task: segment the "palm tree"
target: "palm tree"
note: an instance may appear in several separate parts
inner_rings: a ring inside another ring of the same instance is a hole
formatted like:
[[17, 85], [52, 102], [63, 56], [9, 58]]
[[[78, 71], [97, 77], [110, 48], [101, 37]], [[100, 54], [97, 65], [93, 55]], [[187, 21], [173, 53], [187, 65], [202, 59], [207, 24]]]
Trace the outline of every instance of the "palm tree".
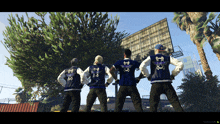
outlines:
[[14, 94], [12, 95], [16, 95], [15, 98], [17, 103], [24, 103], [28, 101], [30, 99], [31, 95], [27, 95], [29, 94], [25, 91], [21, 91], [24, 89], [20, 87], [16, 89]]
[[197, 49], [199, 54], [203, 69], [208, 80], [212, 77], [212, 72], [209, 65], [207, 60], [205, 54], [203, 47], [202, 48], [203, 42], [202, 42], [205, 38], [205, 37], [203, 33], [204, 28], [200, 28], [198, 27], [202, 27], [207, 18], [207, 12], [174, 12], [174, 15], [173, 22], [177, 24], [177, 25], [181, 30], [186, 31], [186, 33], [190, 35], [190, 38], [193, 43], [197, 46]]
[[[213, 12], [212, 11], [209, 15], [209, 17], [205, 22], [202, 27], [203, 29], [204, 27], [204, 31], [203, 32], [207, 40], [203, 42], [209, 41], [208, 42], [212, 48], [214, 53], [215, 53], [219, 61], [220, 61], [220, 13], [218, 16], [214, 24], [212, 21], [216, 16], [217, 15]], [[209, 22], [212, 25], [208, 25]], [[209, 30], [211, 29], [214, 31]]]

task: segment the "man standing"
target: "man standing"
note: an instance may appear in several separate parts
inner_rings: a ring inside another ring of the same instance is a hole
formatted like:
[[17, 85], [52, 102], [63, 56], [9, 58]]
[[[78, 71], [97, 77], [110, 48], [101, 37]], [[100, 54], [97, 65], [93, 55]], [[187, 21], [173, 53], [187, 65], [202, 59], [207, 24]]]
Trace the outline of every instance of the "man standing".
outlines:
[[[172, 85], [171, 86], [172, 81], [177, 74], [183, 69], [183, 63], [174, 58], [169, 56], [165, 56], [160, 53], [163, 53], [165, 48], [161, 44], [157, 44], [155, 47], [155, 55], [151, 56], [149, 56], [141, 63], [140, 68], [141, 72], [143, 75], [143, 76], [147, 77], [150, 82], [151, 80], [152, 88], [151, 86], [150, 97], [150, 111], [153, 112], [157, 112], [157, 109], [161, 94], [164, 93], [167, 97], [172, 106], [174, 107], [175, 111], [182, 112], [183, 112], [183, 110], [179, 102], [178, 98], [174, 89]], [[171, 75], [170, 76], [169, 68], [169, 64], [172, 64], [176, 66]], [[149, 74], [147, 69], [146, 68], [149, 64], [151, 69], [151, 74]]]
[[[109, 71], [109, 68], [106, 66], [102, 65], [103, 60], [102, 56], [98, 55], [95, 58], [94, 65], [88, 67], [84, 72], [83, 77], [83, 81], [87, 81], [84, 83], [87, 84], [90, 88], [90, 90], [87, 97], [87, 102], [85, 111], [88, 112], [90, 112], [94, 102], [97, 96], [99, 100], [101, 108], [101, 112], [107, 112], [107, 99], [106, 90], [105, 90], [108, 85], [113, 81], [113, 79]], [[106, 85], [105, 83], [105, 74], [107, 73], [109, 77], [108, 77]], [[91, 82], [88, 82], [87, 77], [90, 76]]]
[[[60, 112], [67, 112], [68, 109], [71, 102], [73, 103], [72, 112], [78, 112], [80, 107], [80, 95], [81, 89], [83, 86], [80, 81], [80, 77], [82, 77], [83, 72], [79, 67], [75, 66], [78, 61], [77, 58], [73, 58], [70, 63], [71, 63], [71, 67], [68, 69], [63, 70], [63, 72], [61, 72], [57, 79], [60, 84], [64, 87], [64, 91], [66, 92], [63, 105]], [[66, 78], [67, 76], [67, 81], [63, 78]]]
[[[130, 59], [131, 55], [131, 51], [129, 49], [125, 49], [124, 56], [124, 60], [117, 61], [110, 70], [110, 72], [117, 83], [119, 83], [120, 87], [118, 92], [115, 107], [115, 112], [121, 112], [125, 101], [126, 96], [131, 96], [132, 101], [137, 112], [143, 112], [141, 100], [140, 95], [136, 87], [136, 81], [134, 76], [134, 72], [136, 68], [139, 68], [140, 63], [137, 62]], [[117, 69], [118, 69], [120, 73], [120, 81], [118, 80], [116, 75], [114, 74], [116, 70]]]

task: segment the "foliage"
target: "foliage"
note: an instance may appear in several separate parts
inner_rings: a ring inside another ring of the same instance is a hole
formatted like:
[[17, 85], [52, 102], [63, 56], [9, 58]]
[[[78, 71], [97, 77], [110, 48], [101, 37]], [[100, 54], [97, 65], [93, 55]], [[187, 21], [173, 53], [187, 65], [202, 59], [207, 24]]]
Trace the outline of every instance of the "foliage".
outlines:
[[217, 76], [212, 77], [210, 80], [206, 80], [204, 76], [202, 76], [192, 73], [190, 73], [186, 75], [186, 78], [182, 79], [183, 83], [178, 87], [178, 89], [182, 89], [183, 91], [179, 97], [181, 104], [184, 106], [185, 110], [185, 111], [194, 112], [211, 112], [220, 111], [220, 90], [218, 84], [220, 81], [218, 81]]
[[27, 92], [23, 90], [24, 89], [20, 87], [16, 89], [14, 94], [12, 95], [16, 95], [15, 98], [17, 103], [23, 103], [28, 102], [28, 101], [31, 97], [31, 95], [27, 93]]
[[[33, 17], [29, 17], [27, 13], [26, 14], [28, 21], [25, 21], [23, 15], [22, 17], [10, 15], [8, 21], [9, 21], [9, 25], [3, 33], [5, 42], [3, 44], [10, 54], [10, 58], [7, 58], [7, 64], [13, 71], [15, 76], [20, 80], [25, 91], [32, 92], [32, 87], [37, 87], [37, 92], [34, 92], [33, 97], [37, 95], [39, 96], [42, 91], [51, 95], [56, 95], [62, 91], [62, 87], [56, 80], [59, 74], [66, 68], [70, 67], [70, 60], [75, 57], [79, 59], [78, 66], [84, 70], [87, 66], [92, 65], [96, 55], [102, 55], [105, 63], [111, 64], [121, 57], [116, 55], [122, 54], [122, 48], [120, 47], [121, 39], [127, 36], [129, 33], [121, 32], [115, 32], [117, 26], [119, 22], [119, 18], [117, 16], [112, 19], [108, 19], [108, 13], [103, 14], [96, 12], [49, 12], [51, 13], [43, 12], [36, 12], [38, 19]], [[50, 23], [46, 25], [45, 18], [45, 14], [49, 14]]]
[[51, 108], [52, 113], [53, 112], [56, 111], [60, 111], [61, 109], [60, 105], [56, 105], [52, 107]]
[[207, 12], [175, 12], [174, 15], [175, 15], [172, 21], [177, 24], [177, 25], [181, 30], [186, 31], [186, 33], [190, 35], [190, 38], [193, 43], [197, 46], [197, 48], [201, 61], [203, 68], [204, 71], [207, 78], [208, 79], [210, 79], [212, 75], [212, 72], [210, 68], [207, 60], [205, 54], [203, 47], [205, 42], [207, 39], [206, 34], [203, 32], [207, 29], [206, 25], [204, 28], [204, 24], [206, 23], [207, 19]]

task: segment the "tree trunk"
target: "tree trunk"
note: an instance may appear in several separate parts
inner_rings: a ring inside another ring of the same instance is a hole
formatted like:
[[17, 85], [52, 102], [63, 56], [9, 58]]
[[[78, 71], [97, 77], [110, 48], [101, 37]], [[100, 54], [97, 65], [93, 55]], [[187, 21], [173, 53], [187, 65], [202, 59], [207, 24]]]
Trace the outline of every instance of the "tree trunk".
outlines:
[[205, 54], [204, 50], [200, 45], [200, 43], [196, 42], [197, 49], [199, 54], [202, 66], [206, 76], [208, 80], [211, 78], [212, 74], [212, 72], [210, 68], [207, 60]]
[[207, 17], [205, 16], [207, 16], [207, 12], [187, 12], [187, 14], [188, 14], [190, 18], [194, 25], [195, 24], [196, 24], [198, 20], [196, 20], [200, 18], [200, 22], [201, 20], [205, 21]]
[[220, 61], [220, 54], [219, 53], [215, 53], [219, 61]]
[[207, 16], [207, 12], [187, 12], [187, 14], [188, 14], [190, 18], [193, 23], [193, 24], [190, 25], [190, 39], [194, 42], [192, 43], [196, 44], [197, 48], [199, 54], [203, 69], [205, 73], [207, 79], [208, 79], [209, 81], [212, 76], [212, 72], [209, 66], [207, 59], [205, 55], [204, 49], [201, 46], [201, 42], [202, 38], [195, 38], [196, 35], [199, 34], [203, 33], [203, 31], [200, 31], [196, 29], [196, 27], [200, 21], [205, 21], [207, 19], [206, 14]]

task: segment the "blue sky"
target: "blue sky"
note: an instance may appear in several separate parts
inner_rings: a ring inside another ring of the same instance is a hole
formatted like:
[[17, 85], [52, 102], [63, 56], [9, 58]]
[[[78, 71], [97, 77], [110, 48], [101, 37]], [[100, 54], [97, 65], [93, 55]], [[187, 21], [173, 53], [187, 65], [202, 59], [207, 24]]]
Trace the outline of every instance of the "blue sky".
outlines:
[[[175, 23], [172, 23], [172, 19], [175, 15], [171, 12], [109, 12], [109, 17], [113, 17], [117, 14], [120, 18], [118, 26], [116, 31], [122, 31], [124, 30], [129, 33], [132, 34], [148, 26], [165, 18], [167, 18], [173, 46], [180, 46], [183, 51], [184, 55], [181, 57], [191, 56], [193, 60], [195, 54], [196, 59], [200, 61], [200, 58], [196, 46], [192, 42], [189, 35], [187, 35], [185, 31], [180, 30]], [[21, 82], [14, 76], [12, 70], [8, 66], [3, 64], [7, 61], [4, 56], [11, 57], [7, 51], [0, 42], [0, 79], [0, 86], [4, 86], [17, 88], [17, 87], [21, 86]], [[207, 43], [204, 48], [208, 62], [213, 73], [213, 75], [219, 75], [220, 65], [219, 67], [220, 62], [218, 60], [216, 56], [212, 51], [211, 46]], [[137, 86], [141, 96], [144, 95], [149, 95], [151, 86], [150, 82], [145, 79], [142, 79]], [[7, 19], [11, 13], [4, 13], [0, 13], [0, 40], [4, 41], [3, 40], [2, 30], [5, 30], [5, 26], [10, 26]], [[15, 89], [11, 89], [2, 87], [3, 88], [0, 94], [0, 99], [9, 98], [13, 98], [16, 96], [12, 95]], [[181, 71], [175, 78], [172, 84], [177, 92], [181, 92], [182, 91], [176, 88], [181, 85], [183, 76]], [[81, 104], [86, 104], [86, 98], [89, 91], [89, 87], [85, 86], [82, 90], [81, 95]], [[107, 92], [107, 96], [114, 96], [114, 86], [110, 85], [106, 90]], [[24, 15], [25, 20], [26, 18], [25, 13], [19, 12], [18, 14], [19, 16]], [[170, 64], [170, 72], [176, 67]], [[46, 23], [50, 22], [49, 18], [47, 13], [46, 18]], [[33, 16], [38, 17], [33, 13], [29, 13], [29, 17]], [[140, 73], [140, 71], [136, 71], [135, 74], [137, 77]], [[12, 13], [14, 15], [17, 13]], [[177, 49], [173, 49], [176, 51]], [[99, 103], [97, 99], [97, 103]]]

